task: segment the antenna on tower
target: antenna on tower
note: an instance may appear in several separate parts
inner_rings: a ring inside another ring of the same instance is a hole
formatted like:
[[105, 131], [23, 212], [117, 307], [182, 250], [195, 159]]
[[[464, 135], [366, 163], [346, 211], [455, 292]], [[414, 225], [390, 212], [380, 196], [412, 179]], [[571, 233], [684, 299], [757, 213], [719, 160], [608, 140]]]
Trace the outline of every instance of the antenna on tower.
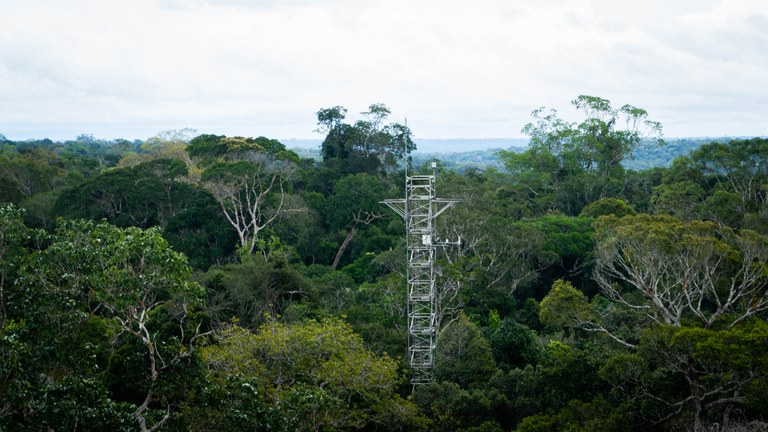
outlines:
[[405, 175], [407, 179], [409, 166], [411, 163], [411, 157], [409, 144], [410, 136], [410, 130], [408, 129], [407, 116], [404, 119], [404, 123], [406, 134], [406, 139], [403, 141], [405, 157]]

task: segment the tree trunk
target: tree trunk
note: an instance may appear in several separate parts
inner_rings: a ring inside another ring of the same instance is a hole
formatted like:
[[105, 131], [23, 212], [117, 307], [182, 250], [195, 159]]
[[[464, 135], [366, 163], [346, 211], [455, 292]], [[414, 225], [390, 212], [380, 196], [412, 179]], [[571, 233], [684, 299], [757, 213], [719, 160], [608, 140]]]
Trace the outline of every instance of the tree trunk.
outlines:
[[345, 239], [342, 243], [338, 250], [331, 268], [335, 271], [345, 250], [355, 235], [357, 230], [357, 224], [352, 226]]
[[[691, 391], [691, 395], [693, 396], [693, 409], [694, 421], [693, 428], [694, 432], [704, 432], [701, 420], [701, 416], [703, 409], [701, 389], [698, 383], [698, 377], [696, 373], [690, 370], [686, 372]], [[693, 361], [690, 358], [689, 363]]]
[[[726, 431], [730, 430], [731, 426], [730, 421], [730, 413], [732, 412], [733, 408], [733, 404], [729, 403], [726, 407], [722, 416], [722, 425], [721, 429], [722, 431]], [[738, 390], [736, 393], [738, 394]]]

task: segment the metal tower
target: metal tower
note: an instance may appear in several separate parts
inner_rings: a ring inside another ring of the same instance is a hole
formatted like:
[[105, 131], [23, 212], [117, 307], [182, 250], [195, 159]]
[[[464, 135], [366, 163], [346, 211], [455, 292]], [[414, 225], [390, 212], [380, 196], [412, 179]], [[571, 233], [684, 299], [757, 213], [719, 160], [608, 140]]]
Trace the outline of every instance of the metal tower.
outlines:
[[409, 364], [413, 373], [411, 383], [415, 385], [430, 382], [432, 378], [433, 356], [436, 339], [436, 316], [438, 299], [435, 283], [435, 262], [436, 248], [456, 243], [438, 241], [434, 222], [437, 217], [454, 204], [458, 200], [437, 198], [435, 191], [435, 173], [436, 163], [432, 162], [432, 175], [406, 175], [406, 199], [390, 199], [383, 202], [404, 218], [406, 227], [407, 254], [408, 258], [407, 272], [408, 354]]

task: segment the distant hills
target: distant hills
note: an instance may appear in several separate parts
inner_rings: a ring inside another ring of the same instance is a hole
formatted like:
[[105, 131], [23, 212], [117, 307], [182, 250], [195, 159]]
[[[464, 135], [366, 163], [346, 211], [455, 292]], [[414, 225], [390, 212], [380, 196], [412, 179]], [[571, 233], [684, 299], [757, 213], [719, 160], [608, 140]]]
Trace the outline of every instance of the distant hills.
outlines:
[[[467, 138], [449, 139], [413, 139], [417, 146], [417, 153], [451, 153], [477, 151], [482, 151], [490, 149], [506, 149], [512, 147], [527, 147], [529, 140], [528, 138], [491, 138], [471, 139]], [[319, 149], [323, 139], [281, 139], [280, 141], [289, 148]]]
[[[501, 170], [505, 169], [498, 161], [497, 152], [502, 149], [519, 152], [526, 150], [529, 140], [526, 138], [498, 138], [494, 139], [415, 139], [417, 149], [412, 155], [414, 165], [419, 166], [433, 160], [438, 160], [444, 168], [459, 171], [474, 169], [484, 170], [490, 168]], [[632, 158], [623, 162], [626, 169], [641, 170], [657, 167], [669, 167], [675, 158], [689, 154], [702, 145], [713, 141], [722, 142], [750, 137], [724, 137], [718, 138], [693, 137], [689, 138], [667, 138], [663, 146], [650, 141], [642, 144], [635, 151]], [[320, 147], [322, 139], [310, 140], [289, 139], [280, 141], [304, 158], [320, 159]]]

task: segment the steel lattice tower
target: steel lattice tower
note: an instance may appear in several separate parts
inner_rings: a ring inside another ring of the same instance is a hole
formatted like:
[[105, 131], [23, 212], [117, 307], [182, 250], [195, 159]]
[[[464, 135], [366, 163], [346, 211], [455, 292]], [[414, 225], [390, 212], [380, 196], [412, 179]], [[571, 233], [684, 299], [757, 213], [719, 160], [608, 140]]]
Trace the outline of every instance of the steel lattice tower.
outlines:
[[406, 227], [407, 259], [407, 269], [408, 359], [413, 374], [411, 383], [415, 385], [430, 382], [432, 378], [432, 369], [434, 365], [434, 352], [437, 330], [436, 326], [437, 296], [435, 281], [435, 261], [436, 249], [452, 243], [438, 241], [434, 221], [439, 215], [454, 204], [457, 200], [436, 198], [435, 189], [435, 172], [436, 164], [432, 163], [433, 174], [429, 175], [406, 175], [406, 199], [391, 199], [383, 202], [404, 218]]

